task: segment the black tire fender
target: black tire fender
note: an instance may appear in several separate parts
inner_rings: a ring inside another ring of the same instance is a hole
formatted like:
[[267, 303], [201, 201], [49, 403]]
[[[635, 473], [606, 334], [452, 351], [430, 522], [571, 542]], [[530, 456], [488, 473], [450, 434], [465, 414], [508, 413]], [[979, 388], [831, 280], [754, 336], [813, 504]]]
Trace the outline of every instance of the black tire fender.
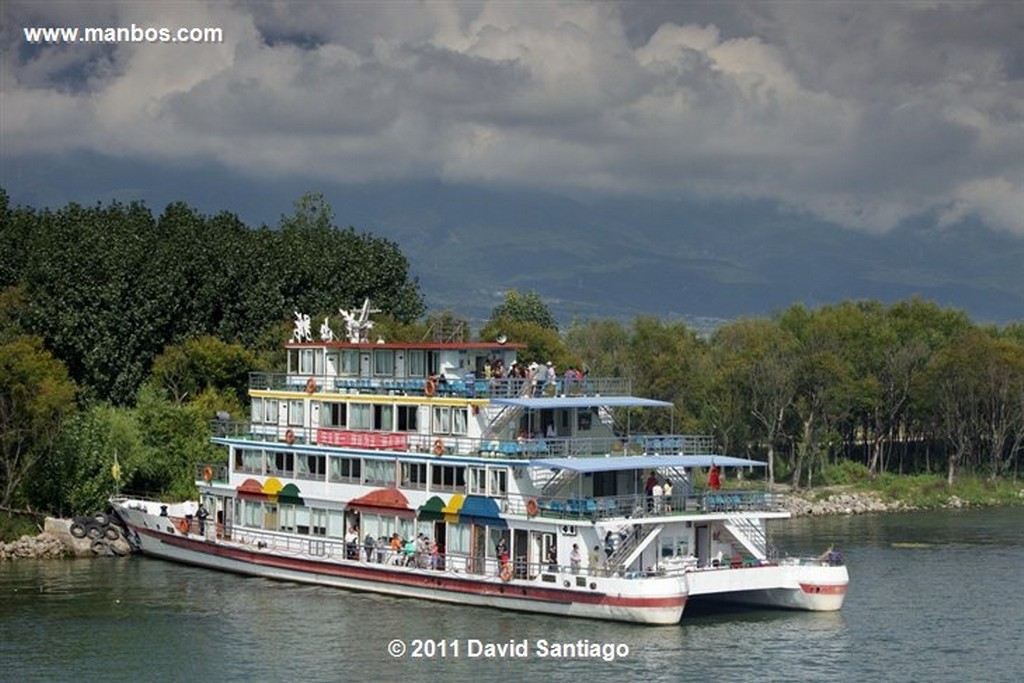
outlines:
[[74, 521], [70, 526], [70, 532], [73, 537], [81, 539], [86, 537], [87, 531], [86, 527], [82, 522]]
[[108, 525], [104, 530], [104, 534], [105, 538], [111, 541], [115, 541], [120, 538], [121, 534], [119, 527], [112, 525]]
[[104, 527], [98, 525], [94, 523], [86, 526], [86, 534], [89, 538], [93, 540], [100, 539], [104, 534]]
[[111, 523], [110, 517], [106, 512], [98, 511], [92, 514], [92, 518], [98, 525], [102, 526], [106, 526]]

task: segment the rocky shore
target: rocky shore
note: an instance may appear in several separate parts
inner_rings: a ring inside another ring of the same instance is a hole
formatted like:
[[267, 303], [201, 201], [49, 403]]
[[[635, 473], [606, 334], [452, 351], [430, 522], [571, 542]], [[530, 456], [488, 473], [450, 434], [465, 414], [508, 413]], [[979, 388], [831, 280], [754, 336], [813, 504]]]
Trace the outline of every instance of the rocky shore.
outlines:
[[94, 520], [89, 523], [89, 531], [82, 537], [77, 537], [71, 530], [77, 521], [66, 519], [46, 518], [43, 532], [33, 537], [25, 535], [17, 540], [7, 543], [0, 541], [0, 560], [29, 559], [51, 559], [71, 557], [120, 556], [131, 554], [132, 549], [118, 524], [112, 524], [106, 519]]
[[[844, 491], [831, 494], [823, 498], [820, 492], [797, 493], [793, 492], [781, 494], [782, 506], [794, 516], [813, 516], [900, 512], [910, 511], [920, 509], [901, 501], [886, 501], [873, 492], [857, 491]], [[952, 494], [940, 508], [947, 509], [957, 509], [970, 507], [970, 503]]]

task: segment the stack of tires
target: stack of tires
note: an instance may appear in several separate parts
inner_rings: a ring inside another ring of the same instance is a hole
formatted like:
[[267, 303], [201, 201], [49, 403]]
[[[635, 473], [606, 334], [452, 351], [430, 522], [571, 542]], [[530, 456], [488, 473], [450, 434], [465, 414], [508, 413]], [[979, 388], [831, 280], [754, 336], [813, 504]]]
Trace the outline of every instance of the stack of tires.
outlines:
[[71, 535], [79, 539], [87, 538], [91, 540], [91, 549], [94, 554], [106, 556], [121, 555], [128, 554], [123, 550], [124, 544], [118, 542], [123, 536], [123, 529], [107, 512], [98, 511], [89, 516], [75, 516], [70, 526]]

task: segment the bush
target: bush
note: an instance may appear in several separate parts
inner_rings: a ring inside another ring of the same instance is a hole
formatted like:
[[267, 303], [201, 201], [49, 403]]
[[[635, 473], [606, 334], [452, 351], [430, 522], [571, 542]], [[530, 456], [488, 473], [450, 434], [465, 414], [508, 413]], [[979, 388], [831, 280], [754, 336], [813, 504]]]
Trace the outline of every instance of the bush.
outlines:
[[837, 464], [827, 466], [822, 475], [825, 485], [835, 486], [855, 484], [865, 482], [870, 480], [870, 471], [866, 466], [860, 463], [849, 460], [843, 460]]

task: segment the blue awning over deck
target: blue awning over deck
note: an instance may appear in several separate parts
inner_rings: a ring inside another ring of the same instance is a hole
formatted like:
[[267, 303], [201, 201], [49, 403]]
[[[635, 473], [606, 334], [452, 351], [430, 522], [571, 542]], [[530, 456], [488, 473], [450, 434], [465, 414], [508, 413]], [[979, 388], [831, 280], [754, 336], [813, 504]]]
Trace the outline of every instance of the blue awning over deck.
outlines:
[[645, 455], [639, 456], [586, 457], [578, 458], [546, 458], [530, 460], [530, 467], [548, 468], [583, 473], [630, 470], [652, 470], [662, 468], [705, 468], [715, 465], [719, 467], [764, 467], [767, 463], [741, 458], [717, 455]]
[[673, 407], [673, 403], [659, 400], [627, 396], [586, 396], [548, 397], [491, 398], [491, 404], [515, 406], [532, 410], [601, 407], [662, 407], [669, 408]]

